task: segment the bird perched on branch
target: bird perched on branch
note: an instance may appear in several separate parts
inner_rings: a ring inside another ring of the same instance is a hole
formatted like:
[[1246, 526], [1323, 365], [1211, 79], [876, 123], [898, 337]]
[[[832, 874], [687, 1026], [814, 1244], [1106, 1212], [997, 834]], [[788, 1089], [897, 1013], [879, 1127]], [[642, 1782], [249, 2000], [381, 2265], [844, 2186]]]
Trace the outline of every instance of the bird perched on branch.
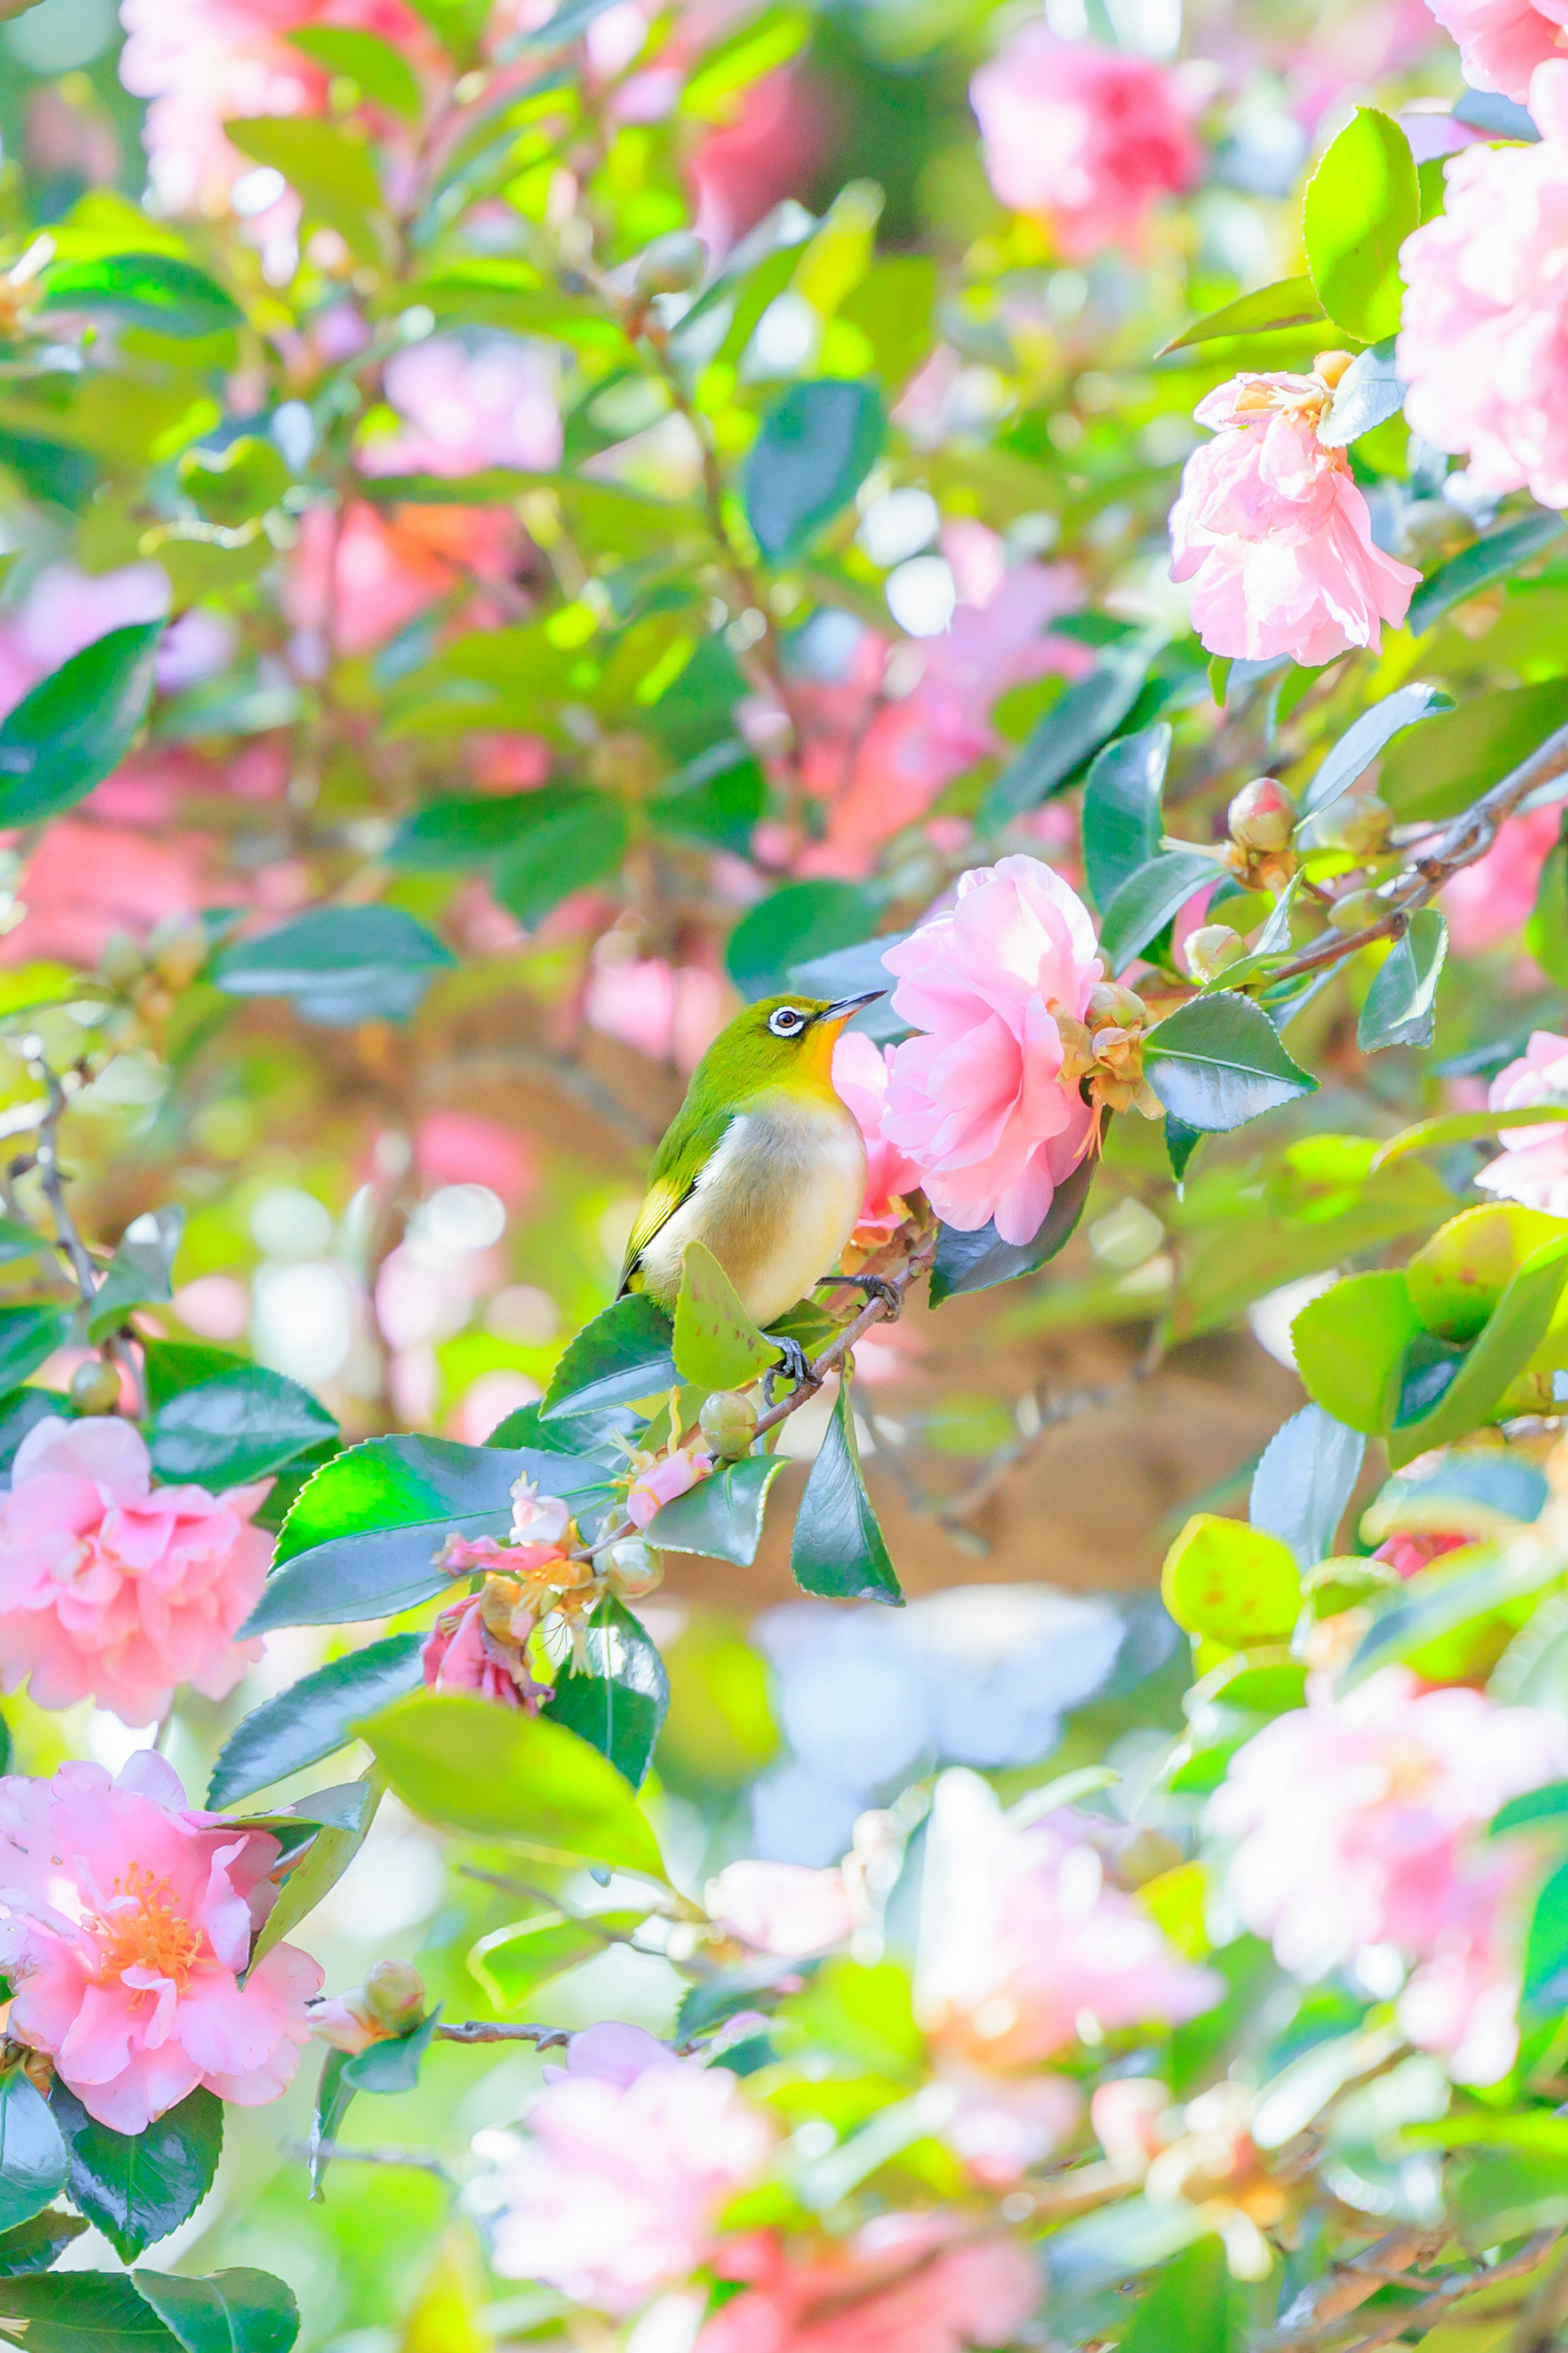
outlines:
[[[647, 1194], [627, 1245], [619, 1293], [644, 1289], [669, 1312], [677, 1305], [686, 1244], [698, 1239], [712, 1252], [755, 1323], [763, 1327], [802, 1299], [833, 1269], [858, 1220], [866, 1184], [867, 1156], [859, 1124], [834, 1089], [831, 1071], [834, 1045], [850, 1017], [885, 992], [875, 990], [832, 1001], [785, 994], [747, 1007], [713, 1041], [693, 1072], [683, 1105], [658, 1149]], [[783, 1354], [799, 1377], [798, 1351], [780, 1342]]]

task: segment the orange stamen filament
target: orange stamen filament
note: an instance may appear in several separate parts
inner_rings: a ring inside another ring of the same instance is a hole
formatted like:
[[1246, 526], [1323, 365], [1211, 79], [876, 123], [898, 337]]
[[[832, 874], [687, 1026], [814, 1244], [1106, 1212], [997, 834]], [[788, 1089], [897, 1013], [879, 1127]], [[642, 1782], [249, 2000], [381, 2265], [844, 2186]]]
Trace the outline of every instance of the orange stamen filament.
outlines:
[[97, 1944], [99, 1959], [94, 1980], [101, 1985], [120, 1978], [127, 1969], [137, 1968], [173, 1981], [180, 1992], [184, 1992], [193, 1968], [203, 1954], [204, 1937], [178, 1914], [171, 1883], [155, 1877], [138, 1863], [113, 1883], [113, 1898], [101, 1913], [89, 1914], [84, 1924]]

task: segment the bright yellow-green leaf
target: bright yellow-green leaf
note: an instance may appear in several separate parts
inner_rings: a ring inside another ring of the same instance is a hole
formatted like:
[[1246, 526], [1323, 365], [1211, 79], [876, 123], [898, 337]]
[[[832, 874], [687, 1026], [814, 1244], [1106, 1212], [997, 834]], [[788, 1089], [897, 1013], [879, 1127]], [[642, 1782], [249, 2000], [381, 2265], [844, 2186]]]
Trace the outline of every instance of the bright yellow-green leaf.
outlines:
[[1291, 1326], [1297, 1367], [1311, 1398], [1338, 1419], [1367, 1434], [1379, 1434], [1390, 1428], [1397, 1407], [1403, 1358], [1407, 1345], [1423, 1327], [1403, 1271], [1382, 1271], [1346, 1277], [1304, 1307]]
[[682, 1280], [674, 1319], [674, 1357], [683, 1380], [708, 1390], [742, 1388], [778, 1362], [778, 1349], [759, 1331], [713, 1254], [700, 1241], [692, 1240], [684, 1250]]
[[1170, 1615], [1186, 1630], [1235, 1648], [1288, 1641], [1300, 1608], [1300, 1576], [1289, 1546], [1265, 1530], [1208, 1513], [1190, 1517], [1166, 1556], [1162, 1576], [1162, 1595]]
[[1426, 1330], [1460, 1343], [1474, 1338], [1481, 1330], [1524, 1260], [1542, 1244], [1568, 1236], [1568, 1222], [1510, 1200], [1479, 1205], [1447, 1222], [1411, 1259], [1405, 1270], [1411, 1301]]
[[1420, 222], [1419, 187], [1409, 142], [1396, 122], [1375, 109], [1362, 106], [1331, 145], [1307, 187], [1303, 210], [1303, 235], [1311, 282], [1333, 323], [1363, 343], [1374, 343], [1393, 334], [1399, 325], [1401, 296], [1398, 259], [1401, 246]]

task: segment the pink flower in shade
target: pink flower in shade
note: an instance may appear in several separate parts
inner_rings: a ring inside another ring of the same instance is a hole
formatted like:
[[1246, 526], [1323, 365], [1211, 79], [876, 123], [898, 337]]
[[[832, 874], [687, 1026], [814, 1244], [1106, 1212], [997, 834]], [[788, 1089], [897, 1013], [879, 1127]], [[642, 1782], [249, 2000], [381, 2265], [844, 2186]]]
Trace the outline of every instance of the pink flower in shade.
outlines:
[[781, 200], [806, 193], [833, 137], [835, 110], [830, 93], [799, 69], [785, 68], [752, 82], [742, 96], [735, 120], [710, 129], [697, 149], [689, 168], [695, 203], [694, 231], [713, 256], [721, 257]]
[[518, 546], [517, 526], [503, 510], [403, 506], [394, 521], [384, 518], [365, 503], [350, 504], [339, 528], [327, 508], [313, 508], [301, 517], [282, 603], [292, 626], [330, 637], [340, 651], [350, 655], [369, 650], [426, 609], [436, 599], [507, 575]]
[[1527, 100], [1534, 69], [1545, 60], [1561, 57], [1568, 44], [1568, 6], [1563, 0], [1427, 0], [1434, 17], [1459, 46], [1461, 69], [1470, 88], [1502, 93], [1521, 102]]
[[1392, 1535], [1376, 1547], [1372, 1557], [1393, 1567], [1403, 1580], [1417, 1574], [1437, 1559], [1475, 1541], [1465, 1535], [1402, 1531]]
[[970, 100], [984, 135], [986, 169], [994, 190], [1005, 205], [1049, 224], [1064, 256], [1086, 259], [1110, 245], [1138, 241], [1150, 208], [1163, 195], [1184, 189], [1195, 180], [1202, 156], [1192, 133], [1192, 106], [1177, 76], [1152, 60], [1084, 41], [1062, 41], [1039, 21], [1026, 24], [970, 83]]
[[1088, 1146], [1092, 1116], [1076, 1087], [1061, 1081], [1064, 1049], [1057, 1015], [1081, 1020], [1101, 972], [1091, 920], [1080, 900], [1053, 869], [1028, 856], [1013, 855], [961, 877], [954, 908], [931, 917], [882, 959], [898, 979], [893, 1008], [922, 1033], [896, 1047], [881, 1134], [921, 1171], [924, 1190], [943, 1220], [969, 1231], [994, 1219], [1003, 1240], [1023, 1244], [1038, 1231], [1055, 1192]]
[[37, 575], [19, 605], [0, 618], [0, 717], [9, 711], [42, 679], [91, 642], [122, 626], [162, 619], [168, 610], [171, 592], [167, 575], [158, 565], [145, 561], [91, 576], [67, 561], [49, 565]]
[[848, 1941], [855, 1926], [854, 1910], [843, 1873], [839, 1868], [817, 1869], [788, 1863], [745, 1859], [724, 1867], [709, 1890], [709, 1909], [714, 1921], [724, 1932], [760, 1952], [792, 1958], [820, 1953]]
[[[111, 931], [121, 930], [142, 939], [165, 915], [193, 912], [221, 893], [202, 874], [204, 844], [165, 824], [157, 837], [73, 815], [55, 821], [46, 828], [24, 871], [18, 893], [26, 910], [25, 919], [0, 942], [0, 966], [51, 956], [89, 968], [95, 965]], [[93, 797], [93, 807], [131, 780], [130, 762]], [[223, 893], [232, 902], [238, 892]]]
[[[1474, 1180], [1481, 1189], [1554, 1216], [1568, 1217], [1568, 1121], [1504, 1130], [1497, 1137], [1502, 1150]], [[1488, 1108], [1494, 1110], [1527, 1109], [1542, 1103], [1568, 1107], [1568, 1037], [1538, 1030], [1531, 1035], [1524, 1056], [1505, 1067], [1488, 1089]]]
[[276, 1897], [268, 1877], [281, 1853], [278, 1840], [187, 1808], [178, 1776], [162, 1757], [141, 1751], [113, 1781], [99, 1765], [69, 1761], [48, 1781], [12, 1776], [0, 1783], [0, 1967], [16, 1988], [6, 2027], [12, 2038], [52, 2055], [60, 2077], [100, 2124], [133, 2135], [201, 2084], [238, 2105], [262, 2105], [290, 2082], [310, 2028], [304, 2005], [323, 1983], [317, 1963], [288, 1943], [277, 1945], [245, 1976], [253, 1937]]
[[469, 1113], [444, 1111], [428, 1113], [420, 1123], [415, 1145], [416, 1163], [426, 1180], [440, 1184], [481, 1184], [506, 1200], [513, 1203], [531, 1189], [535, 1171], [529, 1139], [520, 1131]]
[[956, 2214], [880, 2214], [847, 2241], [789, 2253], [774, 2233], [759, 2232], [731, 2242], [714, 2265], [721, 2276], [749, 2283], [707, 2320], [697, 2340], [697, 2353], [961, 2353], [963, 2347], [998, 2347], [1013, 2341], [1041, 2299], [1043, 2282], [1031, 2254], [1009, 2237], [972, 2235], [967, 2220]]
[[147, 1446], [133, 1424], [113, 1416], [69, 1421], [51, 1416], [33, 1425], [16, 1451], [11, 1492], [0, 1501], [0, 1649], [6, 1689], [30, 1676], [34, 1702], [58, 1710], [89, 1696], [134, 1725], [163, 1715], [177, 1685], [188, 1683], [210, 1699], [226, 1696], [260, 1651], [260, 1643], [233, 1640], [260, 1594], [271, 1552], [271, 1538], [248, 1524], [272, 1482], [234, 1489], [216, 1496], [195, 1485], [153, 1487]]
[[1065, 2076], [1043, 2072], [1008, 2079], [951, 2061], [942, 2068], [940, 2080], [954, 2100], [953, 2112], [942, 2136], [974, 2179], [994, 2189], [1006, 2189], [1070, 2140], [1081, 2117], [1082, 2101], [1078, 2086]]
[[418, 472], [455, 478], [489, 467], [546, 470], [560, 462], [563, 430], [552, 377], [542, 348], [508, 340], [490, 343], [472, 353], [456, 336], [437, 336], [398, 351], [385, 366], [385, 397], [405, 421], [402, 430], [368, 441], [358, 453], [361, 471], [377, 477]]
[[626, 1507], [627, 1516], [639, 1530], [647, 1526], [660, 1508], [698, 1484], [712, 1469], [712, 1459], [706, 1453], [689, 1448], [677, 1448], [639, 1472], [627, 1494]]
[[1381, 622], [1401, 623], [1421, 574], [1374, 546], [1367, 501], [1353, 480], [1345, 450], [1324, 448], [1316, 431], [1329, 392], [1318, 377], [1276, 373], [1236, 377], [1203, 398], [1194, 415], [1216, 436], [1188, 457], [1170, 521], [1173, 581], [1193, 581], [1192, 623], [1211, 654], [1258, 660], [1286, 655], [1306, 667], [1319, 667], [1355, 646], [1381, 649]]
[[771, 2119], [747, 2101], [737, 2076], [696, 2057], [678, 2058], [636, 2029], [600, 2027], [573, 2039], [566, 2069], [549, 2083], [528, 2114], [529, 2138], [501, 2179], [504, 2205], [495, 2233], [495, 2267], [502, 2276], [546, 2281], [576, 2300], [618, 2316], [629, 2314], [658, 2288], [685, 2279], [717, 2250], [719, 2213], [737, 2194], [762, 2178], [776, 2137]]
[[862, 1250], [891, 1236], [907, 1213], [904, 1204], [923, 1184], [916, 1163], [889, 1142], [881, 1130], [893, 1071], [894, 1049], [879, 1047], [860, 1032], [842, 1033], [834, 1049], [832, 1073], [834, 1088], [859, 1124], [867, 1149], [868, 1175], [866, 1190], [853, 1240]]
[[1568, 58], [1538, 66], [1530, 82], [1530, 105], [1543, 136], [1534, 145], [1476, 145], [1446, 164], [1446, 209], [1405, 240], [1400, 259], [1406, 287], [1396, 364], [1407, 385], [1405, 414], [1412, 429], [1441, 449], [1467, 454], [1471, 481], [1497, 494], [1525, 488], [1546, 506], [1568, 505]]
[[598, 943], [584, 997], [584, 1017], [595, 1030], [637, 1049], [648, 1057], [689, 1072], [723, 1026], [726, 1017], [726, 988], [717, 975], [698, 965], [672, 966], [663, 957], [629, 957], [615, 952], [623, 944], [613, 933]]
[[1455, 873], [1440, 896], [1454, 945], [1466, 955], [1480, 955], [1518, 935], [1532, 911], [1543, 865], [1559, 835], [1560, 810], [1551, 807], [1504, 821], [1486, 855]]
[[527, 1670], [525, 1647], [527, 1637], [516, 1625], [520, 1614], [528, 1616], [528, 1631], [531, 1631], [531, 1612], [506, 1611], [512, 1625], [509, 1635], [497, 1635], [487, 1621], [487, 1593], [483, 1590], [448, 1607], [438, 1615], [420, 1653], [425, 1686], [437, 1692], [468, 1694], [497, 1704], [534, 1714], [550, 1689], [535, 1682]]

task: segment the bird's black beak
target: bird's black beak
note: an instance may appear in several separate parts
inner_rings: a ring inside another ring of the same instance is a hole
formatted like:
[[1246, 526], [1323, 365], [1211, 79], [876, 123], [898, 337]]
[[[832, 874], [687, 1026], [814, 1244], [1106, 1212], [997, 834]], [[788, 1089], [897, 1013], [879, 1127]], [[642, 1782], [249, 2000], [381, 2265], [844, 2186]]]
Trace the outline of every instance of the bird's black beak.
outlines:
[[888, 994], [887, 989], [875, 989], [831, 1002], [816, 1018], [819, 1021], [829, 1022], [847, 1019], [857, 1012]]

